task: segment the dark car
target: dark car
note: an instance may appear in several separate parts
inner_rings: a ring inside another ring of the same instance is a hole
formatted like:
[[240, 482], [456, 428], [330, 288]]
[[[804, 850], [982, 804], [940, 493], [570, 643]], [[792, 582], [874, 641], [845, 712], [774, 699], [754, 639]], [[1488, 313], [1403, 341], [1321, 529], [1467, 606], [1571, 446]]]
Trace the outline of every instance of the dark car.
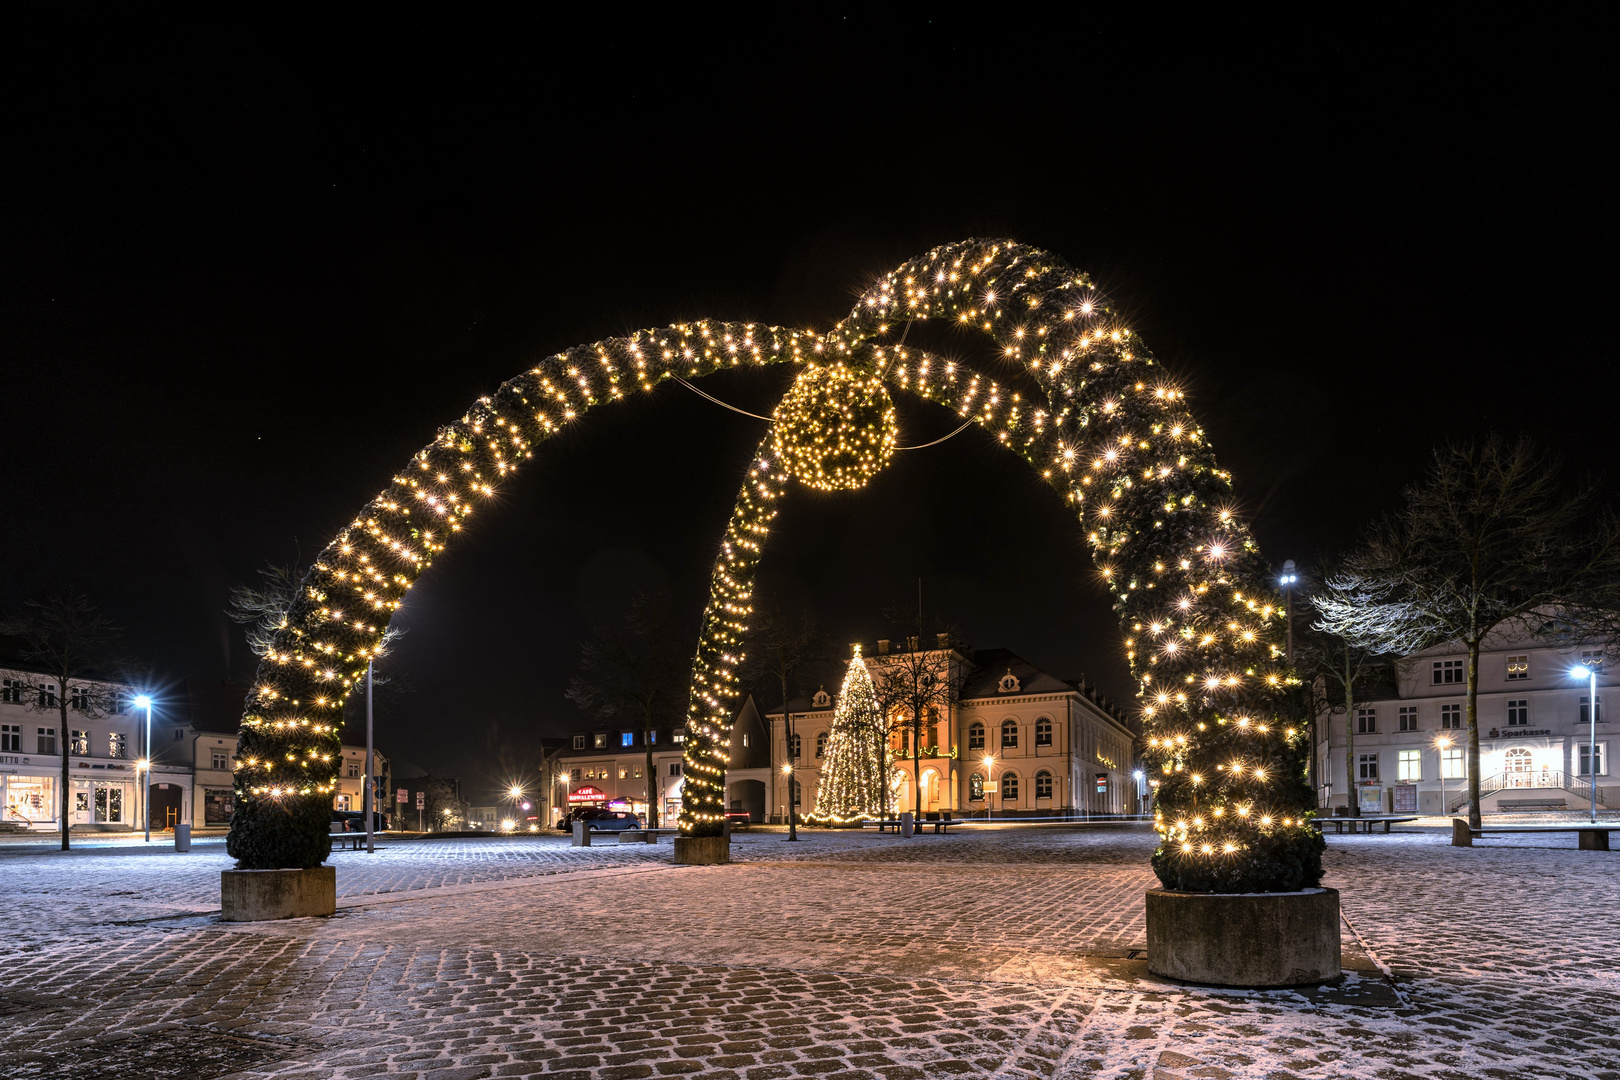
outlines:
[[632, 812], [611, 810], [591, 807], [573, 810], [560, 824], [561, 831], [571, 831], [574, 821], [584, 821], [590, 831], [609, 831], [613, 832], [638, 830], [643, 827], [640, 816]]
[[[363, 811], [346, 811], [334, 810], [332, 813], [331, 832], [365, 832], [365, 816]], [[386, 831], [388, 824], [387, 815], [374, 811], [373, 816], [373, 831]]]

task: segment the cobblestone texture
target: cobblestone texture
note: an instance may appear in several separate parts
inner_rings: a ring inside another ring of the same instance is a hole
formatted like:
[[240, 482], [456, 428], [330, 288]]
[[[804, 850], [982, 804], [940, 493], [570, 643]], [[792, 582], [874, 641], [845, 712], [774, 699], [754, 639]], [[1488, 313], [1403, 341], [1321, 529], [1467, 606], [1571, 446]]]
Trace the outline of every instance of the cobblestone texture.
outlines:
[[999, 827], [987, 832], [915, 839], [815, 832], [796, 845], [769, 831], [738, 838], [731, 867], [673, 868], [668, 845], [570, 849], [560, 840], [396, 842], [375, 855], [335, 854], [342, 907], [337, 918], [227, 927], [212, 920], [223, 853], [205, 846], [191, 856], [135, 852], [127, 843], [62, 855], [35, 848], [0, 847], [0, 878], [28, 918], [12, 921], [0, 949], [0, 1058], [5, 1076], [470, 1078], [537, 1075], [600, 1079], [677, 1076], [758, 1080], [782, 1077], [1325, 1078], [1620, 1077], [1620, 987], [1613, 942], [1620, 853], [1576, 852], [1573, 837], [1510, 841], [1454, 850], [1441, 832], [1329, 838], [1328, 868], [1347, 913], [1345, 982], [1316, 992], [1215, 992], [1167, 984], [1145, 973], [1141, 912], [1152, 836], [1139, 830]]

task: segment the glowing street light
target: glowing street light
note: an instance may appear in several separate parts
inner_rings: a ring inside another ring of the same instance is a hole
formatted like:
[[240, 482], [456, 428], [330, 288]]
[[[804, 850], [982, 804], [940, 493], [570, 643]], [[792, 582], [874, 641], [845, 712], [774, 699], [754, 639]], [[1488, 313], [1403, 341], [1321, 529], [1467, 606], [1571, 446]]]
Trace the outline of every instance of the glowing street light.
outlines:
[[985, 794], [987, 809], [987, 821], [993, 820], [993, 811], [992, 794], [994, 787], [992, 770], [994, 761], [993, 756], [987, 754], [981, 761], [986, 770], [986, 786]]
[[1290, 559], [1284, 562], [1281, 574], [1279, 578], [1279, 583], [1283, 588], [1285, 596], [1287, 631], [1287, 657], [1290, 664], [1292, 663], [1292, 644], [1293, 640], [1292, 625], [1292, 607], [1291, 600], [1292, 588], [1298, 579], [1295, 561]]
[[1443, 815], [1449, 816], [1450, 812], [1446, 794], [1445, 778], [1446, 751], [1452, 744], [1451, 738], [1444, 735], [1435, 737], [1434, 744], [1440, 752], [1440, 777], [1442, 789], [1442, 805]]
[[1597, 819], [1597, 787], [1598, 765], [1596, 737], [1596, 726], [1598, 719], [1597, 677], [1601, 666], [1601, 661], [1593, 659], [1573, 668], [1570, 675], [1577, 678], [1586, 677], [1589, 681], [1589, 699], [1588, 703], [1589, 741], [1588, 773], [1591, 790], [1590, 820], [1595, 823]]
[[[143, 709], [145, 714], [145, 727], [143, 756], [136, 766], [138, 780], [143, 772], [150, 769], [151, 747], [151, 711], [153, 702], [150, 695], [140, 694], [133, 699], [136, 707]], [[150, 778], [148, 774], [141, 782], [140, 799], [144, 821], [144, 841], [150, 843]]]

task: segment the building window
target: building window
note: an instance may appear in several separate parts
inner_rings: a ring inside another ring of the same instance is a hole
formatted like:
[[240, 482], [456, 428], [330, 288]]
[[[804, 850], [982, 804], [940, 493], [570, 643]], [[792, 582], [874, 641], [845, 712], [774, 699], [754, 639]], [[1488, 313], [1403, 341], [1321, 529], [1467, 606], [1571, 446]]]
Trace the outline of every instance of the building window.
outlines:
[[1459, 684], [1465, 682], [1465, 660], [1445, 660], [1432, 662], [1432, 683], [1436, 685], [1447, 684]]
[[346, 794], [340, 794], [335, 796], [335, 810], [347, 812], [351, 809], [350, 802], [350, 796]]
[[669, 775], [672, 776], [682, 776], [682, 762], [671, 762], [669, 765]]
[[982, 750], [985, 746], [985, 729], [982, 723], [976, 722], [970, 725], [968, 735], [968, 749], [973, 750]]
[[802, 805], [802, 785], [797, 778], [790, 778], [790, 785], [792, 793], [792, 802], [796, 806]]
[[57, 707], [57, 700], [55, 684], [40, 684], [37, 690], [36, 704], [41, 707]]
[[1511, 681], [1527, 680], [1529, 676], [1528, 654], [1508, 655], [1506, 662], [1506, 680]]
[[0, 681], [0, 703], [21, 704], [25, 702], [26, 687], [21, 681], [7, 678]]
[[1376, 715], [1376, 709], [1363, 707], [1357, 709], [1356, 723], [1357, 727], [1357, 734], [1369, 734], [1377, 732]]
[[623, 780], [629, 778], [629, 771], [627, 766], [621, 765], [619, 768], [619, 779]]
[[[1592, 752], [1594, 748], [1586, 743], [1580, 743], [1579, 748], [1578, 766], [1577, 773], [1581, 776], [1590, 776], [1594, 775]], [[1604, 765], [1606, 744], [1599, 744], [1595, 747], [1596, 753], [1596, 775], [1607, 775]]]
[[127, 738], [124, 733], [113, 732], [108, 735], [108, 756], [112, 758], [125, 758], [127, 750]]
[[1459, 702], [1458, 704], [1445, 704], [1441, 706], [1441, 729], [1459, 729], [1463, 727], [1462, 706]]
[[646, 738], [648, 745], [656, 745], [658, 741], [658, 733], [656, 729], [648, 729], [646, 733]]
[[976, 772], [969, 776], [968, 795], [970, 801], [982, 801], [984, 797], [984, 776]]
[[89, 756], [90, 752], [89, 748], [90, 734], [87, 730], [72, 730], [70, 741], [70, 754], [82, 756]]
[[37, 729], [37, 753], [43, 755], [55, 755], [57, 751], [57, 734], [55, 728], [41, 727]]
[[1052, 746], [1053, 728], [1052, 721], [1048, 718], [1043, 717], [1038, 720], [1036, 726], [1036, 746]]
[[1457, 779], [1466, 777], [1464, 754], [1462, 748], [1448, 748], [1442, 750], [1441, 755], [1442, 777], [1446, 779]]
[[585, 735], [575, 735], [573, 738], [573, 749], [577, 750], [581, 750], [585, 749], [586, 739]]
[[[1583, 695], [1579, 698], [1578, 723], [1584, 724], [1589, 722], [1590, 700], [1589, 695]], [[1599, 724], [1604, 722], [1601, 711], [1601, 695], [1597, 700], [1596, 719]]]
[[229, 768], [229, 763], [228, 754], [223, 751], [211, 751], [211, 768], [214, 770], [225, 770]]
[[1044, 771], [1039, 771], [1035, 777], [1035, 793], [1037, 799], [1052, 799], [1053, 785], [1053, 779], [1051, 773]]
[[824, 757], [828, 738], [828, 733], [824, 731], [817, 734], [815, 742], [815, 756], [819, 759]]
[[1019, 777], [1014, 773], [1004, 773], [1001, 779], [1000, 791], [1003, 802], [1016, 801], [1018, 796]]
[[1512, 726], [1527, 726], [1529, 722], [1529, 699], [1509, 699], [1507, 703], [1507, 725]]
[[571, 779], [577, 782], [582, 778], [582, 774], [580, 768], [575, 768], [571, 770]]
[[671, 742], [676, 745], [682, 745], [686, 740], [686, 735], [684, 730], [678, 730], [673, 733]]
[[1421, 750], [1401, 750], [1398, 755], [1397, 772], [1397, 780], [1405, 782], [1415, 782], [1421, 780]]
[[606, 749], [608, 744], [608, 737], [606, 733], [594, 733], [593, 738], [593, 748], [598, 749]]
[[1018, 744], [1018, 727], [1015, 720], [1005, 720], [1001, 726], [1001, 748], [1016, 748]]
[[88, 711], [91, 707], [89, 687], [70, 687], [70, 708], [80, 712]]
[[1418, 721], [1418, 710], [1416, 706], [1401, 706], [1398, 710], [1398, 730], [1402, 732], [1419, 730]]
[[177, 742], [182, 741], [184, 736], [184, 729], [174, 729], [173, 740]]
[[1365, 781], [1375, 781], [1379, 779], [1378, 770], [1378, 753], [1358, 755], [1358, 779]]
[[634, 733], [629, 731], [620, 732], [620, 743], [621, 747], [634, 747]]
[[21, 753], [21, 725], [0, 724], [0, 752]]
[[347, 766], [347, 777], [353, 779], [361, 779], [361, 766], [359, 762], [350, 762]]
[[208, 825], [229, 825], [234, 810], [234, 790], [227, 788], [204, 788], [204, 822]]
[[637, 779], [643, 778], [643, 767], [641, 764], [637, 764], [633, 770], [633, 777]]
[[798, 760], [802, 755], [802, 741], [800, 733], [795, 732], [792, 736], [791, 745], [791, 755], [794, 760]]

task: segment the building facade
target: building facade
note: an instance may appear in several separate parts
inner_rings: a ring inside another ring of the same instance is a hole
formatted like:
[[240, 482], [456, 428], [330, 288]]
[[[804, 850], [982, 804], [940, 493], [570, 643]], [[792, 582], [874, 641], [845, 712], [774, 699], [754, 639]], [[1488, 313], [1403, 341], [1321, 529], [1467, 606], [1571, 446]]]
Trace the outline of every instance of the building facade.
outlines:
[[[1571, 674], [1584, 660], [1601, 658], [1601, 648], [1556, 650], [1504, 634], [1487, 638], [1479, 660], [1477, 697], [1482, 813], [1586, 809], [1595, 780], [1600, 809], [1620, 804], [1610, 760], [1609, 720], [1601, 699], [1615, 676], [1600, 673], [1595, 710], [1587, 677]], [[1318, 716], [1318, 728], [1328, 735], [1318, 746], [1319, 805], [1348, 807], [1352, 798], [1366, 813], [1381, 810], [1442, 814], [1467, 805], [1466, 653], [1454, 644], [1407, 656], [1397, 664], [1395, 683], [1355, 703], [1353, 716], [1331, 711]], [[1596, 755], [1590, 753], [1595, 727]]]
[[[955, 703], [936, 711], [924, 734], [921, 762], [913, 762], [907, 732], [895, 730], [890, 740], [897, 811], [914, 810], [920, 785], [923, 813], [950, 811], [956, 816], [1081, 817], [1141, 813], [1141, 788], [1136, 766], [1138, 733], [1134, 721], [1082, 680], [1060, 680], [1006, 649], [963, 650], [941, 635], [926, 652], [941, 674], [961, 686]], [[793, 732], [790, 746], [782, 710], [769, 714], [773, 758], [770, 814], [773, 821], [785, 818], [790, 781], [787, 763], [798, 783], [798, 813], [814, 813], [822, 765], [837, 703], [825, 690], [789, 703]], [[880, 640], [865, 658], [875, 684], [882, 685], [888, 670], [902, 663], [894, 643]]]

